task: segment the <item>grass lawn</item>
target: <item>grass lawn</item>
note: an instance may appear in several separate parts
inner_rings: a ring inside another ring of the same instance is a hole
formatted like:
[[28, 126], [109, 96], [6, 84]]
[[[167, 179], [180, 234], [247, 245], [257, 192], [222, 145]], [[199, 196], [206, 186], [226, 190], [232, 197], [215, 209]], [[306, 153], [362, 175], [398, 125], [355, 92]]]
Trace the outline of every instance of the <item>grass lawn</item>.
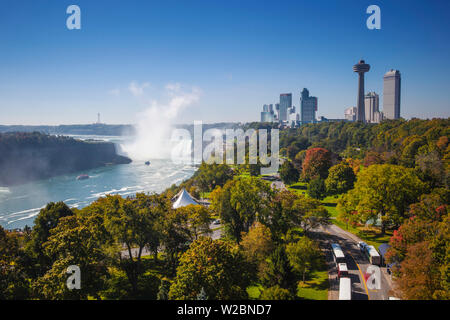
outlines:
[[327, 300], [328, 298], [329, 281], [328, 280], [328, 272], [326, 268], [325, 262], [323, 262], [322, 270], [317, 270], [310, 274], [307, 281], [303, 284], [298, 286], [297, 295], [298, 298], [308, 300]]
[[288, 186], [288, 190], [293, 192], [307, 196], [306, 192], [307, 188], [307, 183], [302, 182], [298, 182]]

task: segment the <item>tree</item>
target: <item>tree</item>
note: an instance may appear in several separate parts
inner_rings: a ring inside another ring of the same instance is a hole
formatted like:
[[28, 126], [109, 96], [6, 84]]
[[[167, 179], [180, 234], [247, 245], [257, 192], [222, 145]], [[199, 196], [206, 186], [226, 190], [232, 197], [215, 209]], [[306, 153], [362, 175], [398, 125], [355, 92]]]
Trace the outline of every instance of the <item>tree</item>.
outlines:
[[[48, 256], [55, 257], [50, 269], [34, 283], [34, 287], [40, 297], [47, 299], [87, 299], [89, 295], [99, 299], [99, 292], [104, 288], [107, 275], [108, 256], [105, 252], [103, 245], [104, 236], [99, 232], [94, 231], [81, 216], [68, 216], [60, 219], [59, 224], [52, 230], [48, 241], [43, 244], [43, 247]], [[81, 271], [81, 288], [78, 290], [69, 290], [66, 285], [67, 276], [66, 271], [70, 265], [77, 265]]]
[[47, 204], [45, 208], [41, 209], [38, 215], [34, 221], [34, 226], [32, 230], [30, 239], [26, 246], [26, 250], [30, 256], [34, 259], [33, 266], [33, 270], [30, 271], [32, 276], [39, 276], [45, 273], [51, 265], [53, 258], [46, 255], [43, 250], [42, 246], [48, 239], [50, 235], [50, 231], [58, 225], [60, 218], [73, 215], [72, 211], [64, 202], [58, 202], [56, 203], [52, 202]]
[[286, 190], [280, 192], [276, 192], [271, 202], [267, 215], [260, 215], [260, 221], [271, 229], [272, 237], [276, 240], [280, 240], [291, 228], [300, 227], [306, 232], [321, 225], [326, 225], [330, 223], [330, 215], [326, 209], [321, 204], [318, 200]]
[[255, 267], [258, 272], [262, 272], [263, 269], [266, 263], [266, 257], [269, 256], [275, 247], [275, 245], [272, 239], [272, 235], [269, 228], [262, 224], [256, 221], [250, 229], [248, 233], [244, 234], [242, 237], [241, 245], [243, 254], [249, 263], [250, 263]]
[[[144, 194], [137, 194], [135, 198], [127, 198], [125, 199], [118, 195], [110, 196], [97, 200], [103, 204], [102, 208], [104, 211], [105, 227], [114, 240], [116, 247], [116, 254], [119, 267], [125, 271], [133, 291], [133, 295], [137, 294], [139, 277], [143, 272], [141, 257], [143, 249], [147, 246], [151, 247], [155, 250], [161, 236], [158, 227], [161, 215], [171, 210], [171, 206], [167, 199], [163, 197], [155, 195], [148, 196]], [[124, 245], [127, 251], [127, 255], [122, 255], [122, 246]], [[133, 247], [137, 247], [137, 252], [133, 254]]]
[[354, 187], [354, 183], [356, 180], [356, 176], [352, 168], [345, 162], [342, 162], [330, 168], [328, 176], [325, 181], [325, 185], [326, 187], [327, 193], [331, 195], [335, 195], [345, 193]]
[[281, 166], [280, 171], [280, 177], [284, 183], [289, 185], [293, 183], [298, 182], [299, 176], [299, 172], [294, 166], [291, 161], [285, 160]]
[[29, 297], [29, 284], [23, 269], [21, 261], [22, 254], [20, 247], [20, 240], [18, 234], [4, 230], [0, 225], [0, 300], [25, 299]]
[[293, 272], [288, 260], [285, 248], [283, 245], [278, 245], [275, 249], [270, 256], [268, 262], [267, 266], [264, 270], [262, 278], [262, 282], [268, 287], [274, 286], [278, 286], [285, 289], [293, 290], [293, 285], [295, 284]]
[[229, 166], [225, 164], [216, 164], [218, 163], [208, 164], [203, 161], [194, 177], [197, 185], [200, 187], [201, 191], [206, 192], [213, 190], [217, 186], [222, 186], [229, 180], [233, 177], [233, 172]]
[[157, 300], [168, 300], [169, 298], [170, 282], [166, 280], [162, 279], [161, 280], [161, 281], [159, 289], [157, 295]]
[[331, 166], [332, 162], [331, 161], [331, 153], [327, 149], [321, 148], [311, 148], [306, 151], [305, 159], [302, 168], [302, 175], [305, 180], [308, 181], [315, 178], [319, 178], [326, 179], [328, 174], [328, 170]]
[[325, 198], [326, 196], [326, 189], [325, 182], [323, 179], [319, 178], [314, 178], [316, 179], [312, 179], [308, 185], [307, 190], [308, 195], [313, 198], [321, 200]]
[[263, 300], [293, 300], [294, 298], [292, 294], [287, 289], [281, 288], [278, 286], [274, 286], [264, 289], [264, 290], [261, 295], [260, 299]]
[[297, 242], [287, 244], [286, 249], [287, 256], [289, 260], [290, 265], [294, 271], [299, 273], [302, 277], [302, 281], [305, 281], [306, 274], [319, 265], [320, 261], [320, 257], [321, 253], [317, 243], [304, 236], [300, 238]]
[[176, 214], [183, 215], [187, 222], [187, 226], [191, 232], [192, 237], [192, 241], [197, 239], [201, 235], [207, 235], [211, 234], [212, 230], [210, 228], [210, 224], [212, 220], [211, 215], [208, 209], [201, 205], [190, 205], [176, 209]]
[[208, 298], [213, 300], [236, 299], [247, 299], [246, 287], [250, 284], [250, 276], [248, 266], [244, 258], [237, 248], [229, 243], [221, 240], [212, 240], [211, 238], [201, 237], [193, 242], [188, 250], [182, 255], [175, 279], [170, 289], [169, 295], [170, 299], [195, 300], [203, 290]]
[[409, 247], [407, 254], [401, 265], [400, 277], [396, 278], [395, 284], [400, 291], [402, 298], [408, 300], [426, 300], [439, 299], [440, 297], [435, 295], [441, 287], [439, 266], [433, 257], [433, 253], [428, 242], [424, 241], [415, 244]]
[[359, 173], [355, 187], [342, 197], [338, 203], [338, 210], [345, 213], [357, 212], [359, 220], [364, 223], [370, 219], [375, 220], [381, 216], [381, 230], [383, 234], [388, 224], [400, 225], [407, 213], [409, 205], [417, 201], [418, 197], [425, 191], [425, 184], [418, 178], [413, 169], [406, 168], [399, 166], [387, 164], [381, 165], [372, 165]]
[[226, 183], [223, 188], [218, 189], [211, 194], [211, 206], [214, 211], [218, 213], [225, 227], [225, 231], [227, 235], [234, 239], [239, 243], [241, 239], [241, 232], [248, 232], [249, 228], [256, 220], [259, 216], [264, 215], [267, 210], [273, 192], [270, 187], [266, 182], [254, 177], [239, 177]]

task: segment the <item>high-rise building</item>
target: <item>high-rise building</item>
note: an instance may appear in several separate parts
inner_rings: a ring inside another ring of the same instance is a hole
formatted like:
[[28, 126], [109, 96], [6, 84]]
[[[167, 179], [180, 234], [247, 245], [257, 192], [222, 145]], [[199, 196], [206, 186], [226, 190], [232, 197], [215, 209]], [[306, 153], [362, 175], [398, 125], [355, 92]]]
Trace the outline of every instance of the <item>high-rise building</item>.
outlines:
[[354, 72], [358, 73], [358, 87], [357, 110], [356, 121], [361, 121], [365, 122], [365, 115], [364, 98], [365, 94], [364, 83], [364, 73], [368, 72], [370, 69], [370, 65], [366, 64], [364, 60], [360, 60], [357, 64], [353, 66], [353, 68]]
[[385, 118], [390, 119], [400, 119], [400, 113], [401, 79], [400, 71], [391, 69], [384, 75], [383, 104], [383, 111]]
[[279, 120], [280, 122], [284, 121], [288, 121], [288, 113], [292, 106], [292, 95], [291, 93], [287, 93], [285, 94], [280, 94], [279, 114]]
[[344, 115], [345, 119], [349, 121], [355, 121], [356, 119], [357, 108], [355, 107], [350, 107], [346, 109], [345, 108]]
[[261, 122], [273, 122], [273, 115], [269, 112], [264, 111], [262, 112], [261, 113]]
[[378, 111], [374, 113], [374, 118], [373, 122], [376, 123], [380, 123], [383, 119], [384, 121], [384, 116], [383, 112]]
[[365, 103], [364, 101], [365, 107], [365, 118], [366, 122], [373, 123], [375, 122], [375, 113], [380, 111], [379, 110], [379, 95], [374, 92], [369, 92], [369, 93], [365, 95]]
[[303, 123], [312, 123], [316, 121], [316, 112], [318, 108], [318, 102], [317, 97], [314, 97], [309, 95], [309, 91], [305, 88], [304, 88], [301, 93], [301, 97], [300, 101], [301, 109], [300, 114], [302, 124]]

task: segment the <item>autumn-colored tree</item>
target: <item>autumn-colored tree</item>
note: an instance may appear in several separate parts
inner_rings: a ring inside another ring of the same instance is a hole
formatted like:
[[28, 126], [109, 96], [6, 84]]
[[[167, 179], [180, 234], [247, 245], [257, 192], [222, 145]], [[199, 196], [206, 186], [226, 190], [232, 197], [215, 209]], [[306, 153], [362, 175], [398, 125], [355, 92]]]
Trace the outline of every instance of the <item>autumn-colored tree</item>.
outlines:
[[325, 180], [328, 175], [328, 170], [332, 164], [331, 157], [331, 153], [327, 149], [321, 148], [311, 148], [306, 151], [305, 161], [303, 161], [302, 172], [302, 176], [306, 181], [310, 181], [312, 179], [320, 177]]
[[368, 151], [365, 156], [363, 162], [365, 167], [367, 167], [374, 164], [382, 164], [383, 162], [382, 156], [378, 153], [374, 151]]
[[384, 233], [387, 225], [400, 225], [408, 212], [409, 205], [417, 201], [420, 195], [424, 193], [426, 187], [424, 183], [418, 178], [413, 169], [406, 168], [394, 165], [385, 164], [370, 166], [358, 174], [357, 181], [353, 189], [343, 196], [338, 203], [338, 210], [345, 213], [357, 212], [359, 220], [364, 223], [371, 218], [374, 221], [381, 217], [382, 233]]
[[193, 242], [188, 250], [182, 255], [175, 279], [170, 289], [169, 295], [169, 299], [195, 300], [203, 289], [209, 299], [215, 300], [238, 299], [246, 299], [248, 296], [246, 292], [246, 288], [250, 283], [250, 276], [248, 264], [240, 252], [237, 246], [233, 246], [229, 243], [221, 240], [212, 240], [211, 238], [201, 237]]
[[430, 247], [430, 242], [424, 241], [409, 246], [406, 257], [401, 263], [400, 276], [396, 278], [395, 283], [399, 291], [401, 297], [406, 300], [426, 300], [439, 299], [440, 297], [436, 295], [441, 287], [439, 266], [433, 257], [433, 253]]
[[253, 224], [248, 233], [243, 234], [241, 243], [240, 244], [244, 255], [249, 262], [254, 266], [256, 271], [260, 274], [263, 270], [266, 264], [266, 258], [268, 257], [275, 247], [275, 244], [272, 239], [272, 235], [269, 228], [262, 224], [258, 222]]
[[345, 162], [342, 162], [334, 166], [329, 169], [329, 174], [325, 182], [327, 193], [331, 195], [335, 195], [344, 193], [353, 188], [354, 184], [356, 180], [356, 176], [352, 168]]

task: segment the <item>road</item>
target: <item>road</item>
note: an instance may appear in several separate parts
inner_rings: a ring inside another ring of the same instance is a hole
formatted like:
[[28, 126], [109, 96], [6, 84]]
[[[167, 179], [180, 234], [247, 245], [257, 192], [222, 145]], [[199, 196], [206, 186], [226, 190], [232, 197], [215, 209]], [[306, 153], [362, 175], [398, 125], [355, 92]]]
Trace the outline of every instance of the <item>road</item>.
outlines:
[[360, 252], [357, 243], [362, 240], [356, 236], [342, 229], [335, 225], [330, 225], [325, 227], [321, 227], [311, 232], [311, 236], [319, 241], [325, 253], [329, 272], [330, 287], [329, 294], [329, 300], [338, 300], [339, 282], [337, 276], [337, 272], [335, 264], [333, 260], [331, 249], [331, 243], [338, 243], [341, 247], [346, 257], [347, 266], [349, 270], [349, 275], [352, 281], [352, 288], [353, 294], [352, 299], [359, 300], [387, 300], [389, 296], [393, 296], [392, 291], [392, 282], [390, 276], [387, 272], [385, 267], [381, 267], [380, 278], [380, 289], [369, 289], [365, 280], [364, 276], [370, 264], [366, 256]]
[[[360, 252], [357, 243], [362, 240], [355, 235], [340, 228], [333, 224], [328, 226], [320, 228], [311, 232], [311, 236], [319, 241], [321, 247], [325, 253], [326, 257], [326, 261], [328, 268], [330, 284], [329, 296], [329, 300], [338, 300], [339, 290], [339, 280], [337, 277], [337, 270], [333, 258], [331, 250], [331, 243], [339, 243], [346, 257], [347, 266], [349, 271], [349, 275], [352, 281], [352, 288], [353, 294], [352, 299], [359, 300], [386, 300], [393, 295], [392, 289], [393, 287], [391, 277], [387, 272], [385, 267], [381, 267], [380, 289], [369, 289], [364, 277], [370, 264], [366, 256]], [[287, 188], [282, 181], [278, 179], [270, 184], [273, 189], [284, 190]]]

